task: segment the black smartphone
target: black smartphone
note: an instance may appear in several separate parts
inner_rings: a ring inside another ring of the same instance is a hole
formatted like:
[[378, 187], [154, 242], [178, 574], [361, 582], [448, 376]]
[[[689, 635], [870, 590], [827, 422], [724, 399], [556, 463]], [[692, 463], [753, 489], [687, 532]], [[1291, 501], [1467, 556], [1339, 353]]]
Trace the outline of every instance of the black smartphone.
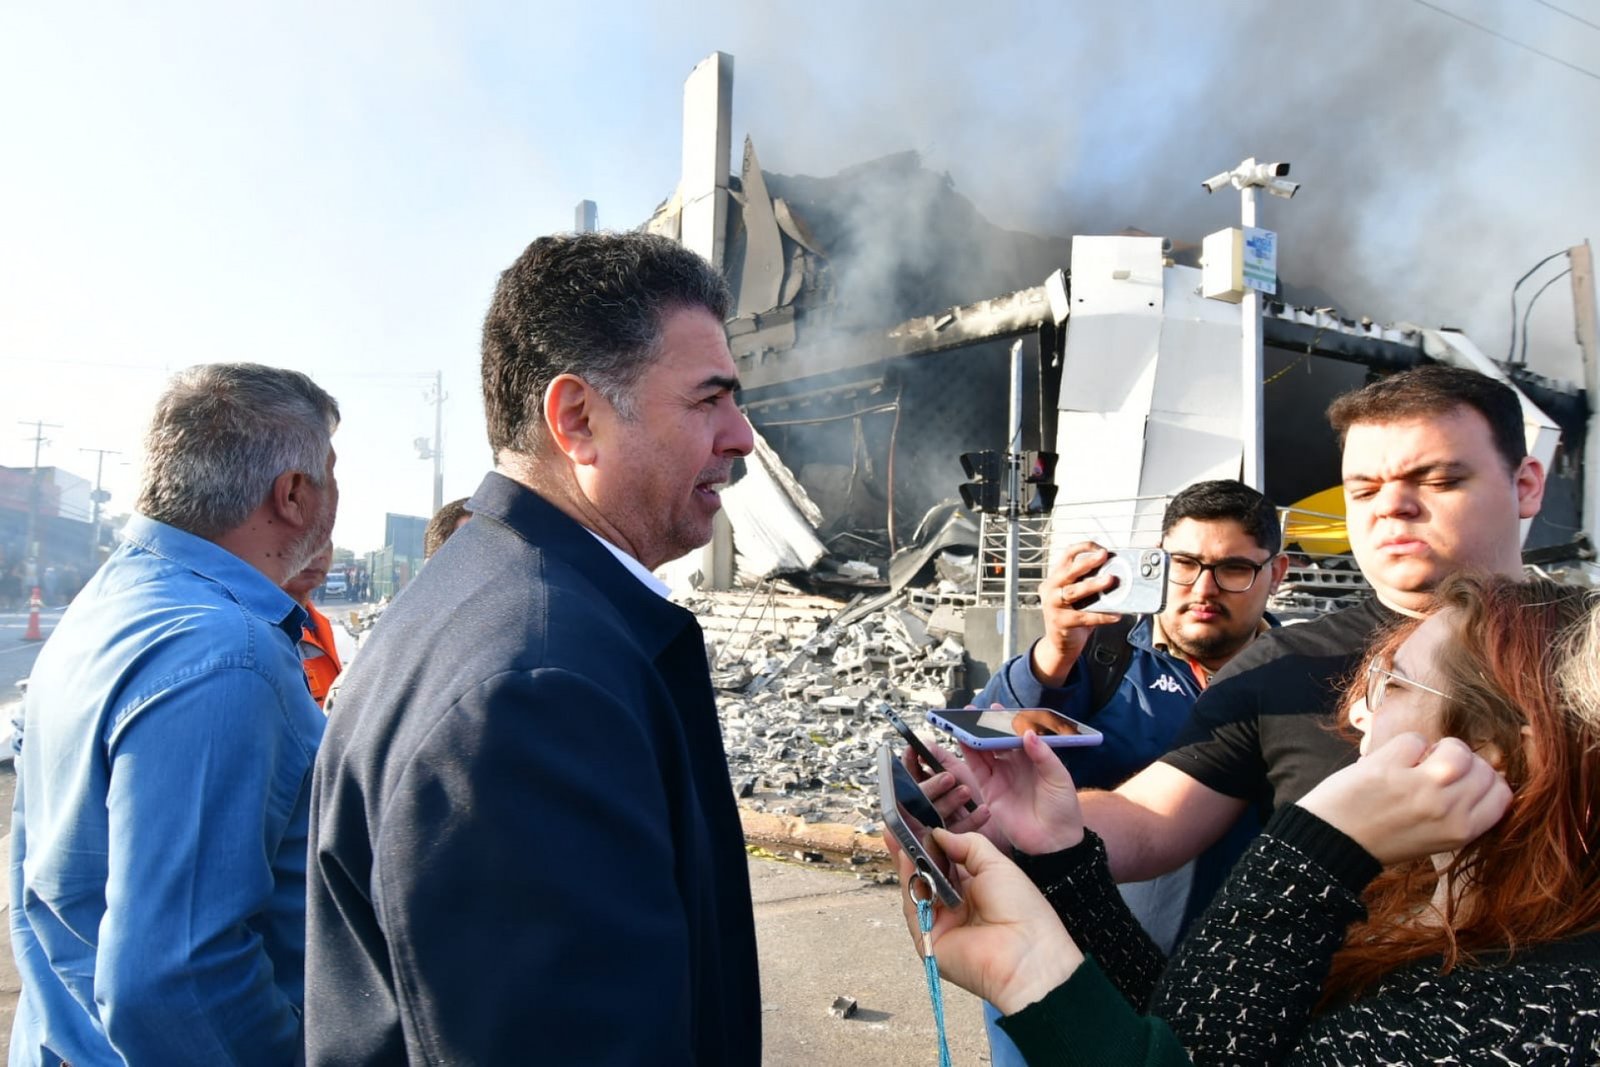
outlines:
[[917, 870], [928, 878], [938, 899], [950, 908], [959, 907], [962, 899], [954, 884], [948, 858], [932, 839], [930, 829], [943, 827], [942, 819], [906, 769], [895, 756], [890, 746], [886, 744], [879, 748], [878, 765], [881, 810], [885, 826], [913, 862]]
[[[895, 730], [901, 735], [923, 766], [926, 773], [930, 776], [944, 771], [945, 767], [888, 703], [880, 704], [881, 710]], [[970, 798], [964, 805], [968, 812], [977, 812], [978, 805]]]

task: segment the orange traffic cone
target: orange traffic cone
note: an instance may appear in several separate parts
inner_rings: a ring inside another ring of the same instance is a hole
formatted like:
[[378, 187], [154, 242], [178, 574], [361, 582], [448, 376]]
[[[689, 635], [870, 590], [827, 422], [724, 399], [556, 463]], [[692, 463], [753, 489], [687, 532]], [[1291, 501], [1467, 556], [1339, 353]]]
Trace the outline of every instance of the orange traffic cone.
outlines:
[[44, 639], [41, 629], [40, 620], [40, 612], [43, 606], [40, 589], [37, 585], [33, 588], [29, 603], [30, 612], [27, 630], [23, 636], [24, 641], [40, 641]]

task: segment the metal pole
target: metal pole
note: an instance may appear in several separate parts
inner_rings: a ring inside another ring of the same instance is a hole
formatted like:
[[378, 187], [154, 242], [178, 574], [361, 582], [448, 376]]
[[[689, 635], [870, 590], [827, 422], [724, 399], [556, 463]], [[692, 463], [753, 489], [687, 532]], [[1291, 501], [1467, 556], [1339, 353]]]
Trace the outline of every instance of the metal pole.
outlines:
[[42, 445], [45, 440], [42, 433], [44, 428], [61, 428], [60, 424], [46, 424], [39, 420], [19, 423], [23, 425], [33, 425], [35, 432], [33, 439], [35, 447], [31, 477], [28, 522], [24, 552], [26, 558], [33, 560], [35, 569], [34, 581], [38, 581], [44, 570], [40, 565], [42, 553], [38, 538], [41, 469], [39, 463]]
[[[1261, 317], [1261, 293], [1254, 288], [1246, 286], [1241, 308], [1242, 324], [1240, 437], [1243, 447], [1240, 479], [1247, 485], [1260, 491], [1264, 486], [1263, 369], [1264, 362]], [[1245, 184], [1241, 189], [1242, 226], [1248, 229], [1256, 226], [1257, 187]]]
[[1007, 526], [1005, 564], [1005, 598], [1002, 619], [1002, 662], [1016, 655], [1016, 619], [1018, 608], [1019, 517], [1021, 506], [1021, 479], [1023, 342], [1019, 338], [1011, 347], [1009, 422], [1008, 444], [1005, 455], [1006, 469], [1006, 500], [1003, 510]]
[[435, 393], [435, 433], [433, 443], [434, 478], [433, 485], [433, 513], [437, 513], [443, 506], [442, 471], [442, 407], [444, 396], [442, 389], [442, 369], [436, 372]]
[[93, 534], [90, 549], [90, 564], [91, 570], [97, 567], [99, 563], [98, 552], [100, 545], [102, 525], [102, 500], [104, 496], [102, 489], [103, 462], [105, 454], [121, 454], [115, 450], [93, 449], [80, 448], [80, 451], [91, 451], [97, 453], [97, 469], [94, 495], [91, 497], [93, 505], [92, 514]]
[[1600, 535], [1600, 462], [1600, 419], [1596, 413], [1600, 406], [1600, 318], [1597, 314], [1595, 273], [1592, 251], [1586, 239], [1582, 244], [1569, 249], [1576, 335], [1583, 361], [1586, 391], [1591, 413], [1586, 435], [1583, 498], [1583, 526], [1593, 544]]

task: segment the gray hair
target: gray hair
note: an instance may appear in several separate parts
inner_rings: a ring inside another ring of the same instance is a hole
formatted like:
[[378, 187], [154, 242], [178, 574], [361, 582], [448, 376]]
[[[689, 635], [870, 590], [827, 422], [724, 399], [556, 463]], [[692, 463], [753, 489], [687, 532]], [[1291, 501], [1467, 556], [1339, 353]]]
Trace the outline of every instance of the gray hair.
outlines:
[[274, 481], [285, 472], [303, 472], [315, 485], [322, 486], [340, 410], [335, 400], [304, 373], [249, 363], [217, 364], [193, 366], [176, 374], [158, 403], [146, 436], [144, 477], [137, 507], [143, 515], [211, 540], [239, 526], [269, 496]]

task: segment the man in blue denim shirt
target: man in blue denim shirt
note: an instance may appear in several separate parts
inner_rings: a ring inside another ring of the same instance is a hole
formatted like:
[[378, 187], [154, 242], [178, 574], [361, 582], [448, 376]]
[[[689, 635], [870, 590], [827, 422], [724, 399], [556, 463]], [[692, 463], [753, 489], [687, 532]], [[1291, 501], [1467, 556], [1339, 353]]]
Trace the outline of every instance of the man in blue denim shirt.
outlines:
[[181, 371], [161, 399], [146, 440], [147, 465], [137, 509], [117, 550], [67, 611], [36, 661], [18, 738], [10, 892], [12, 941], [23, 986], [9, 1049], [11, 1064], [291, 1064], [300, 1053], [303, 988], [305, 873], [311, 768], [324, 726], [309, 693], [296, 649], [305, 613], [279, 587], [329, 540], [338, 501], [330, 436], [339, 421], [334, 399], [300, 373], [248, 364], [217, 364]]

